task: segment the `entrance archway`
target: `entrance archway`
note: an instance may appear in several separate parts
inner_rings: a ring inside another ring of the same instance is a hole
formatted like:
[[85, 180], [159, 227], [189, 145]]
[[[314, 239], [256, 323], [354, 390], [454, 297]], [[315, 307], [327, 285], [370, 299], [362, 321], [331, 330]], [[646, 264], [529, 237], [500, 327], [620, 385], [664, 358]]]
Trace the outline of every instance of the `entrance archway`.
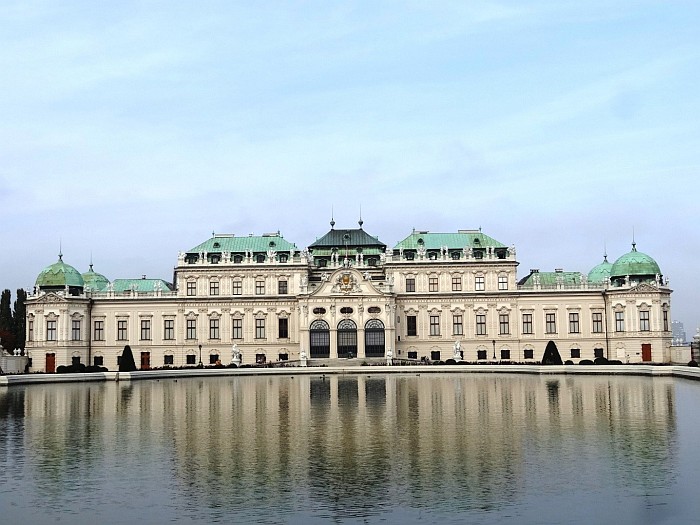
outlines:
[[385, 357], [385, 328], [383, 322], [377, 319], [370, 319], [365, 325], [365, 353], [366, 357]]
[[328, 323], [322, 320], [315, 320], [310, 326], [310, 358], [330, 358], [330, 331]]
[[337, 328], [338, 344], [338, 357], [340, 358], [357, 357], [357, 326], [353, 320], [345, 319], [339, 323]]

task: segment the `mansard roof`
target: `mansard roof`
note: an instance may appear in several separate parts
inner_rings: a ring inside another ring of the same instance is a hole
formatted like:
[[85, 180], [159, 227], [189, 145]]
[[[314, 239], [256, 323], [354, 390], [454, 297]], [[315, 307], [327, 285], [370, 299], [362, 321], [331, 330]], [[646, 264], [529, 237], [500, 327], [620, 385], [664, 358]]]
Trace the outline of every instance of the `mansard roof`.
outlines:
[[318, 248], [342, 248], [347, 245], [350, 248], [376, 248], [383, 252], [387, 245], [377, 239], [378, 238], [367, 233], [362, 228], [356, 229], [332, 229], [329, 232], [309, 246], [312, 251]]
[[539, 281], [539, 285], [546, 287], [554, 286], [560, 284], [567, 286], [581, 286], [582, 274], [579, 272], [566, 272], [562, 271], [546, 272], [541, 272], [538, 270], [531, 270], [530, 274], [519, 281], [519, 285], [527, 287], [530, 286], [534, 286], [537, 280]]
[[202, 252], [213, 253], [221, 252], [244, 253], [248, 251], [255, 252], [266, 252], [270, 249], [277, 251], [293, 251], [297, 253], [298, 249], [296, 245], [284, 239], [279, 232], [255, 236], [251, 234], [248, 236], [238, 237], [233, 234], [215, 234], [209, 239], [187, 251], [187, 253], [198, 253]]
[[173, 289], [172, 284], [160, 279], [151, 279], [142, 278], [138, 279], [115, 279], [111, 285], [114, 292], [126, 292], [130, 291], [143, 292], [154, 292], [155, 290], [170, 291]]
[[445, 246], [449, 249], [478, 248], [489, 247], [505, 248], [506, 246], [478, 230], [460, 230], [456, 233], [432, 233], [428, 231], [421, 231], [415, 230], [407, 237], [394, 246], [394, 250], [405, 249], [416, 249], [422, 247], [428, 250], [433, 249], [438, 250]]

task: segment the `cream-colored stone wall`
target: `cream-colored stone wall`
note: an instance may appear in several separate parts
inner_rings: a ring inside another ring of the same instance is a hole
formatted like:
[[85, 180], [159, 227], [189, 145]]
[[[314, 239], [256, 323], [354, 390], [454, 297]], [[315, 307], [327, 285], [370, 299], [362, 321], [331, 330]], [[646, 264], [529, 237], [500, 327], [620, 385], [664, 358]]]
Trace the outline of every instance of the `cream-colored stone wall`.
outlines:
[[[453, 357], [455, 341], [459, 341], [464, 360], [500, 361], [507, 350], [510, 362], [540, 361], [548, 340], [556, 341], [562, 360], [594, 359], [599, 348], [605, 357], [631, 363], [642, 361], [642, 345], [650, 345], [652, 362], [671, 362], [670, 289], [659, 282], [619, 288], [596, 287], [584, 282], [578, 287], [522, 287], [517, 284], [517, 262], [510, 252], [506, 258], [407, 259], [389, 254], [379, 266], [344, 266], [339, 261], [321, 269], [314, 266], [313, 259], [295, 255], [289, 262], [187, 263], [180, 258], [175, 269], [175, 291], [86, 293], [80, 296], [39, 292], [27, 300], [27, 321], [32, 323], [31, 338], [26, 344], [34, 371], [46, 371], [46, 354], [55, 354], [55, 366], [70, 365], [74, 357], [87, 365], [102, 357], [103, 365], [113, 371], [126, 344], [131, 346], [138, 367], [143, 352], [152, 367], [163, 367], [167, 356], [172, 356], [172, 366], [178, 367], [200, 363], [208, 365], [213, 354], [224, 364], [231, 362], [233, 343], [242, 353], [244, 363], [251, 363], [262, 353], [268, 361], [277, 361], [282, 353], [290, 360], [298, 360], [301, 351], [309, 352], [309, 325], [318, 318], [330, 325], [331, 358], [337, 357], [337, 326], [344, 318], [354, 322], [358, 331], [357, 358], [364, 358], [364, 327], [371, 318], [381, 321], [385, 330], [385, 350], [392, 349], [394, 358], [439, 356], [442, 361]], [[56, 341], [47, 340], [46, 323], [49, 319], [57, 321]], [[417, 335], [407, 335], [407, 316], [416, 316]], [[615, 311], [624, 312], [625, 331], [616, 331]], [[602, 313], [602, 332], [594, 332], [592, 314]], [[523, 314], [532, 315], [532, 333], [523, 333]], [[72, 321], [80, 321], [80, 338], [72, 340]], [[280, 319], [286, 319], [288, 337], [279, 338]], [[555, 330], [549, 334], [546, 314], [555, 314]], [[478, 333], [477, 315], [485, 316], [485, 333]], [[406, 290], [406, 277], [415, 278], [415, 291]], [[118, 321], [126, 322], [126, 336], [119, 338]], [[570, 314], [578, 314], [578, 331], [571, 328]], [[166, 338], [165, 321], [173, 322], [172, 338]], [[639, 320], [641, 311], [649, 312], [648, 327]], [[95, 337], [95, 322], [102, 322], [101, 340]], [[455, 316], [461, 316], [461, 333], [455, 330]], [[142, 337], [142, 322], [149, 323], [147, 337]], [[438, 320], [431, 333], [430, 316]], [[508, 316], [505, 330], [500, 316]]]

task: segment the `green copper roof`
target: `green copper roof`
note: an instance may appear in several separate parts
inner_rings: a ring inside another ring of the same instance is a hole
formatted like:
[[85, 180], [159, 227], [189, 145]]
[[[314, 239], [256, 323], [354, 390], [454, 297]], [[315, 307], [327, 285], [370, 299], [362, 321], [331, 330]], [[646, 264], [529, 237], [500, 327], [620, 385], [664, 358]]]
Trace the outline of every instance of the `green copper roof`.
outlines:
[[259, 252], [266, 252], [270, 249], [277, 251], [298, 251], [296, 245], [287, 241], [278, 234], [268, 234], [270, 235], [238, 237], [231, 235], [216, 235], [191, 249], [186, 253], [197, 253], [205, 251], [208, 253], [229, 252], [234, 253], [245, 253], [246, 251]]
[[607, 281], [611, 274], [611, 271], [613, 264], [607, 261], [607, 255], [604, 257], [604, 261], [595, 266], [588, 274], [588, 281], [592, 283], [603, 283]]
[[322, 237], [314, 242], [309, 247], [315, 255], [319, 254], [318, 248], [324, 248], [329, 249], [336, 248], [343, 249], [346, 245], [350, 248], [356, 248], [360, 247], [364, 249], [372, 247], [378, 249], [377, 253], [385, 251], [386, 245], [360, 228], [361, 229], [332, 229]]
[[433, 233], [422, 231], [414, 231], [407, 237], [398, 243], [394, 248], [395, 250], [404, 249], [418, 249], [421, 245], [427, 250], [437, 250], [445, 246], [449, 249], [477, 248], [486, 247], [506, 247], [503, 244], [477, 230], [472, 231], [461, 231], [457, 233]]
[[112, 284], [114, 292], [127, 292], [133, 290], [139, 292], [153, 292], [158, 289], [162, 291], [171, 291], [173, 286], [169, 283], [161, 279], [142, 279], [115, 279]]
[[84, 282], [82, 276], [75, 268], [63, 262], [62, 255], [59, 255], [59, 260], [46, 268], [40, 273], [36, 280], [35, 285], [40, 288], [49, 287], [84, 287]]
[[633, 243], [631, 251], [617, 259], [611, 269], [611, 278], [630, 276], [650, 276], [661, 275], [660, 269], [656, 261], [648, 255], [636, 250], [636, 244]]
[[99, 273], [93, 271], [93, 264], [90, 264], [88, 272], [83, 273], [82, 276], [84, 283], [85, 288], [88, 288], [93, 291], [101, 291], [105, 289], [109, 283], [109, 280], [103, 275]]
[[533, 272], [521, 280], [518, 284], [522, 286], [534, 286], [536, 280], [536, 276], [539, 277], [539, 284], [544, 287], [549, 287], [557, 285], [560, 283], [566, 286], [577, 286], [581, 284], [581, 272]]

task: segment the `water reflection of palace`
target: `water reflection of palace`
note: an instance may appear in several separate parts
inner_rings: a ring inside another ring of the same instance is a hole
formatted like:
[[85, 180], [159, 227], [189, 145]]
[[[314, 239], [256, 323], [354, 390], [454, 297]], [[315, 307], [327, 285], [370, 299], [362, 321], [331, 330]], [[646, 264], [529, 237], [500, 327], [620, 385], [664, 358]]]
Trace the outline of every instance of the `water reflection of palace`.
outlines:
[[175, 473], [176, 490], [186, 497], [232, 508], [254, 501], [324, 500], [335, 513], [366, 507], [377, 508], [378, 500], [402, 498], [427, 504], [457, 498], [452, 504], [487, 508], [520, 496], [533, 465], [544, 472], [561, 469], [566, 454], [598, 458], [596, 476], [625, 476], [624, 482], [653, 488], [667, 483], [672, 470], [675, 427], [673, 381], [669, 379], [536, 376], [482, 374], [441, 376], [409, 374], [403, 375], [248, 377], [167, 380], [124, 383], [31, 387], [20, 397], [7, 398], [14, 390], [0, 391], [0, 409], [9, 414], [8, 402], [24, 404], [25, 446], [36, 469], [44, 473], [44, 490], [59, 499], [66, 476], [90, 476], [96, 466], [112, 465], [125, 474], [147, 458]]

